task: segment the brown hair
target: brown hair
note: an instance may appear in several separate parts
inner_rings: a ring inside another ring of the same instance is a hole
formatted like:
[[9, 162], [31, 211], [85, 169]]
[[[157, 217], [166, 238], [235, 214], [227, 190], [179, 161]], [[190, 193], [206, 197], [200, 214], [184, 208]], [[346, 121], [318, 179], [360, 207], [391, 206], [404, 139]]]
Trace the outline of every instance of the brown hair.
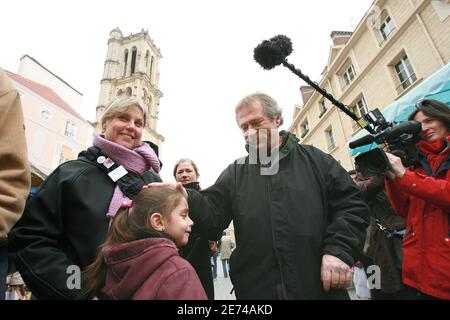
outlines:
[[106, 268], [103, 251], [105, 247], [112, 245], [116, 245], [150, 237], [162, 237], [171, 238], [166, 234], [152, 229], [148, 221], [149, 217], [157, 211], [167, 217], [179, 203], [183, 197], [182, 191], [171, 187], [162, 187], [155, 189], [142, 189], [134, 200], [132, 209], [121, 209], [113, 219], [105, 239], [104, 243], [100, 246], [98, 254], [93, 263], [85, 268], [84, 273], [86, 284], [86, 293], [90, 299], [99, 293], [105, 284]]
[[173, 171], [173, 175], [176, 179], [176, 172], [179, 165], [185, 162], [190, 163], [193, 167], [198, 177], [199, 176], [198, 169], [198, 168], [194, 161], [188, 158], [183, 158], [179, 160], [178, 160], [175, 165]]
[[446, 104], [437, 100], [431, 99], [425, 99], [420, 101], [416, 105], [416, 109], [409, 115], [408, 120], [413, 120], [417, 113], [420, 111], [425, 115], [433, 119], [441, 121], [448, 131], [450, 129], [450, 107]]

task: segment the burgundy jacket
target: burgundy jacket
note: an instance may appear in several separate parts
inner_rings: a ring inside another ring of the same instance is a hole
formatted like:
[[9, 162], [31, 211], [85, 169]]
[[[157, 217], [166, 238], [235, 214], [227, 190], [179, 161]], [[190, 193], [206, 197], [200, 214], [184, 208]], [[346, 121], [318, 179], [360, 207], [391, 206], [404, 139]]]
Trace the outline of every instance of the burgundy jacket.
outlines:
[[104, 253], [107, 268], [104, 291], [104, 296], [108, 299], [115, 299], [124, 300], [128, 299], [139, 300], [206, 300], [207, 297], [198, 277], [192, 266], [185, 260], [179, 256], [177, 248], [172, 241], [164, 238], [147, 238], [118, 245], [106, 247]]

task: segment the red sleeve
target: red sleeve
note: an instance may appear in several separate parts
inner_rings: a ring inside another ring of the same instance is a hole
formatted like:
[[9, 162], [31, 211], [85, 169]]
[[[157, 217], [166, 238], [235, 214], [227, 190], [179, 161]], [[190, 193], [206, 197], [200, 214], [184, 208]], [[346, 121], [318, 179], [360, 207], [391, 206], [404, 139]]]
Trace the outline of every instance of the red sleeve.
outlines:
[[445, 211], [450, 212], [450, 184], [448, 180], [444, 179], [439, 179], [422, 174], [422, 173], [406, 170], [404, 176], [396, 181], [398, 188], [403, 192], [424, 200], [441, 208]]
[[[399, 186], [399, 179], [391, 180], [387, 178], [385, 180], [386, 191], [391, 204], [397, 214], [401, 216], [406, 219], [408, 214], [409, 202], [409, 197], [407, 193], [402, 192]], [[408, 172], [408, 170], [404, 173]]]

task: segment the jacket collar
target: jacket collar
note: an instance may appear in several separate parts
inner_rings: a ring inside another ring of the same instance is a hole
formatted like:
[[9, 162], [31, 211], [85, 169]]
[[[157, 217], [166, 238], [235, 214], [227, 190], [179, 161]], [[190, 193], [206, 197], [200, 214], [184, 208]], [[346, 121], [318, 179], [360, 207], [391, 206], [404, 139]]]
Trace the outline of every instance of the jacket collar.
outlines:
[[[283, 130], [279, 132], [279, 134], [282, 139], [281, 143], [278, 147], [278, 157], [274, 159], [276, 160], [274, 161], [280, 161], [289, 155], [290, 152], [294, 149], [295, 149], [298, 144], [299, 139], [293, 134], [289, 132]], [[239, 161], [237, 162], [244, 161], [245, 163], [249, 163], [250, 158], [250, 155], [248, 155], [236, 161]], [[249, 151], [248, 143], [246, 147], [247, 152], [257, 152], [258, 155], [258, 151], [255, 150]], [[268, 165], [263, 167], [269, 167], [271, 166], [270, 162]], [[270, 160], [274, 160], [273, 158]], [[258, 165], [262, 166], [261, 164]], [[274, 155], [273, 152], [272, 155]]]
[[279, 148], [280, 157], [279, 158], [280, 161], [284, 158], [293, 150], [297, 147], [299, 140], [295, 135], [289, 132], [283, 130], [283, 131], [280, 132], [280, 136], [281, 136], [283, 141], [282, 142]]

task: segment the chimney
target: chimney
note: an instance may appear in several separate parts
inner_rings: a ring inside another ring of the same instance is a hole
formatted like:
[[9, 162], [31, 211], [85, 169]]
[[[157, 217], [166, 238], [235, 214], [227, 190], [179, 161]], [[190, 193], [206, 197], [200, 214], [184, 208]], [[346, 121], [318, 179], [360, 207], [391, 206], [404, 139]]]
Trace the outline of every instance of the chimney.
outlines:
[[303, 105], [306, 105], [307, 102], [314, 92], [314, 89], [310, 86], [301, 86], [300, 88], [301, 96], [302, 94]]
[[353, 34], [353, 32], [343, 31], [332, 31], [332, 33], [330, 35], [333, 41], [333, 45], [345, 45]]

